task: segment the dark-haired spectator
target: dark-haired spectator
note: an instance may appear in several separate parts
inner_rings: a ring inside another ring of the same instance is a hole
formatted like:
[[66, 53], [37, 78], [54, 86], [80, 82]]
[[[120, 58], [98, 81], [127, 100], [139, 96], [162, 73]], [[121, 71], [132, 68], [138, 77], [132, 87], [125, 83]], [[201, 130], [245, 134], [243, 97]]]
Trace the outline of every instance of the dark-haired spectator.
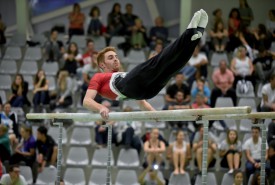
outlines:
[[260, 106], [260, 111], [265, 112], [274, 112], [275, 110], [275, 74], [273, 73], [270, 78], [270, 82], [266, 84], [262, 87], [262, 98]]
[[192, 89], [191, 94], [192, 98], [195, 99], [198, 93], [202, 93], [203, 94], [205, 98], [204, 97], [204, 102], [209, 105], [210, 105], [210, 98], [211, 92], [208, 86], [207, 86], [204, 78], [200, 78], [196, 80], [196, 84], [194, 88]]
[[234, 171], [233, 178], [234, 176], [234, 181], [233, 185], [243, 185], [243, 181], [244, 177], [243, 176], [243, 172], [239, 170], [235, 170], [237, 171]]
[[44, 48], [45, 48], [44, 50], [46, 61], [51, 62], [55, 61], [59, 62], [62, 57], [63, 53], [65, 53], [65, 48], [64, 50], [63, 42], [59, 40], [58, 39], [58, 33], [57, 29], [53, 28], [51, 31], [50, 38], [45, 43]]
[[232, 8], [229, 14], [228, 27], [228, 32], [229, 36], [231, 36], [235, 34], [239, 28], [241, 21], [240, 13], [238, 9], [236, 8]]
[[255, 39], [255, 49], [259, 50], [260, 47], [264, 47], [268, 49], [271, 47], [272, 39], [272, 35], [266, 28], [264, 24], [258, 24], [258, 27], [257, 28], [253, 30], [253, 32]]
[[35, 108], [36, 108], [41, 105], [45, 105], [49, 104], [49, 83], [47, 79], [46, 78], [45, 72], [41, 69], [40, 71], [39, 69], [35, 76], [34, 84], [34, 88], [33, 93], [34, 93], [33, 102]]
[[102, 24], [100, 14], [100, 10], [97, 6], [93, 6], [91, 9], [89, 14], [90, 18], [88, 21], [88, 26], [87, 33], [90, 35], [94, 36], [98, 36], [102, 35], [106, 33], [106, 27]]
[[3, 161], [8, 161], [10, 159], [11, 153], [11, 148], [10, 141], [8, 133], [8, 127], [2, 124], [0, 124], [0, 152], [1, 150], [0, 155], [0, 161], [5, 162]]
[[150, 47], [153, 49], [155, 46], [157, 40], [161, 40], [163, 42], [164, 46], [168, 43], [168, 35], [169, 37], [168, 27], [167, 29], [164, 25], [164, 21], [163, 17], [159, 16], [155, 18], [155, 26], [150, 29], [150, 35], [149, 33], [150, 43]]
[[275, 41], [275, 9], [271, 9], [272, 10], [269, 10], [268, 16], [269, 18], [266, 22], [266, 27], [272, 34], [273, 39], [271, 40]]
[[213, 17], [214, 15], [213, 19], [212, 19], [209, 21], [210, 29], [214, 29], [214, 24], [218, 21], [222, 21], [224, 25], [225, 23], [223, 19], [223, 14], [222, 9], [218, 8], [216, 9], [212, 12]]
[[71, 42], [68, 47], [67, 53], [65, 53], [63, 57], [65, 62], [63, 69], [64, 70], [68, 71], [69, 74], [73, 76], [75, 76], [77, 73], [77, 67], [81, 65], [82, 60], [82, 56], [79, 52], [77, 44], [73, 42]]
[[84, 28], [85, 16], [81, 11], [80, 5], [77, 3], [76, 2], [73, 6], [73, 10], [72, 11], [69, 15], [68, 17], [69, 19], [69, 35], [71, 39], [72, 35], [84, 35]]
[[227, 29], [226, 29], [223, 21], [221, 20], [217, 20], [214, 24], [213, 30], [212, 28], [210, 31], [210, 33], [211, 41], [214, 46], [216, 52], [224, 52], [226, 45], [228, 41], [228, 33]]
[[27, 185], [27, 183], [25, 179], [21, 174], [20, 176], [20, 169], [18, 165], [11, 165], [8, 170], [8, 173], [3, 175], [1, 179], [0, 184], [7, 185]]
[[151, 51], [148, 58], [149, 59], [159, 54], [163, 49], [163, 42], [161, 40], [157, 40], [159, 41], [156, 41], [156, 46], [155, 44], [154, 50]]
[[28, 89], [28, 82], [24, 81], [23, 75], [21, 74], [16, 74], [15, 78], [11, 85], [11, 87], [12, 95], [10, 96], [9, 101], [12, 107], [22, 107], [25, 105], [30, 106], [30, 103], [27, 97]]
[[6, 26], [2, 19], [2, 15], [0, 13], [0, 46], [5, 44], [6, 42], [5, 32]]
[[45, 167], [49, 165], [53, 165], [53, 167], [56, 163], [57, 157], [57, 145], [53, 138], [47, 134], [48, 130], [45, 126], [39, 126], [37, 130], [37, 141], [36, 145], [38, 150], [38, 161], [39, 165], [38, 172], [42, 172]]
[[[251, 183], [251, 185], [261, 185], [262, 184], [261, 181], [261, 176], [260, 171], [259, 173], [258, 171], [254, 173]], [[264, 185], [269, 185], [267, 175], [264, 182]]]
[[228, 130], [227, 134], [227, 138], [223, 141], [221, 143], [219, 156], [222, 157], [221, 164], [221, 166], [225, 168], [229, 168], [229, 169], [228, 173], [231, 174], [235, 171], [233, 170], [239, 169], [240, 165], [240, 161], [242, 152], [242, 147], [241, 143], [238, 139], [238, 134], [236, 130]]
[[247, 0], [239, 0], [239, 8], [240, 16], [242, 24], [244, 24], [246, 26], [250, 26], [251, 22], [252, 20], [253, 22], [254, 18], [253, 12], [250, 6], [248, 5]]
[[[260, 170], [261, 166], [260, 162], [261, 160], [261, 147], [262, 139], [260, 136], [260, 128], [255, 126], [251, 128], [252, 136], [248, 140], [247, 139], [243, 145], [243, 150], [245, 151], [245, 155], [247, 159], [246, 166], [246, 174], [247, 180], [249, 179], [250, 175], [254, 173], [256, 170]], [[265, 156], [265, 160], [269, 159], [268, 158], [267, 151], [269, 150], [266, 150]], [[268, 162], [266, 165], [266, 169], [269, 169]], [[268, 149], [268, 145], [266, 143], [266, 149]]]
[[253, 61], [253, 62], [255, 69], [255, 74], [259, 80], [259, 81], [263, 83], [268, 81], [272, 73], [274, 72], [275, 68], [273, 65], [275, 59], [275, 55], [265, 49], [265, 47], [261, 47], [260, 46], [258, 55]]
[[133, 5], [130, 3], [128, 3], [125, 5], [125, 9], [126, 13], [122, 15], [124, 25], [125, 27], [125, 34], [129, 36], [132, 34], [132, 31], [135, 24], [135, 20], [138, 19], [138, 16], [133, 14]]
[[137, 19], [136, 18], [135, 23], [132, 28], [131, 43], [131, 44], [134, 49], [138, 49], [138, 50], [143, 48], [147, 45], [146, 42], [147, 41], [146, 28], [143, 26], [142, 21], [141, 19]]
[[120, 36], [124, 34], [124, 28], [122, 15], [121, 10], [121, 5], [119, 3], [115, 3], [112, 8], [111, 12], [108, 14], [107, 21], [107, 31], [110, 35], [111, 37], [114, 36]]
[[230, 97], [232, 100], [234, 104], [234, 106], [236, 106], [237, 100], [237, 98], [235, 90], [233, 88], [234, 76], [231, 70], [229, 68], [228, 70], [227, 64], [225, 60], [221, 60], [219, 63], [219, 68], [214, 70], [213, 74], [212, 75], [212, 80], [214, 84], [215, 88], [212, 89], [210, 100], [211, 98], [211, 107], [215, 107], [215, 105], [217, 98], [222, 96], [225, 97]]
[[10, 164], [17, 164], [21, 162], [21, 161], [25, 162], [28, 167], [29, 165], [32, 169], [32, 166], [36, 159], [36, 141], [33, 135], [32, 134], [32, 129], [30, 126], [22, 125], [20, 129], [20, 132], [22, 139], [20, 143], [16, 148], [14, 153], [11, 157], [10, 160]]
[[190, 90], [189, 86], [185, 83], [184, 79], [184, 75], [181, 73], [177, 73], [175, 77], [175, 83], [168, 86], [166, 92], [165, 99], [167, 103], [171, 103], [176, 102], [175, 96], [177, 92], [178, 91], [182, 91], [184, 95], [184, 102], [189, 103], [191, 101]]
[[57, 91], [54, 93], [53, 94], [51, 98], [52, 100], [50, 104], [50, 107], [52, 110], [56, 108], [66, 108], [71, 105], [72, 105], [73, 101], [72, 93], [73, 93], [75, 82], [73, 81], [75, 80], [70, 77], [68, 72], [66, 71], [59, 71], [57, 82]]
[[[93, 55], [98, 53], [96, 52], [98, 51], [95, 51], [94, 41], [91, 39], [87, 39], [86, 46], [86, 51], [82, 54], [82, 58], [83, 64], [84, 66], [88, 64], [91, 64], [93, 61]], [[94, 61], [95, 63], [97, 62], [95, 61]]]

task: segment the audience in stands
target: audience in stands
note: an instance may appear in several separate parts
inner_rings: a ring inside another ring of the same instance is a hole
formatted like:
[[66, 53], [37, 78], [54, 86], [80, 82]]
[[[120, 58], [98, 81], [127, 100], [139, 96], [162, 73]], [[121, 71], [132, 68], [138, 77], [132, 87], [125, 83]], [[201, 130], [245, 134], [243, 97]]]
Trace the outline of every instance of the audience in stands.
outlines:
[[241, 143], [238, 138], [238, 134], [236, 130], [228, 130], [227, 134], [227, 138], [223, 141], [222, 140], [221, 145], [219, 149], [220, 151], [219, 155], [222, 157], [221, 163], [221, 167], [225, 168], [229, 168], [229, 169], [228, 173], [231, 174], [240, 167], [240, 163], [242, 151], [242, 147]]
[[275, 140], [275, 120], [274, 118], [271, 122], [270, 124], [269, 122], [267, 133], [267, 140], [268, 144], [272, 142], [271, 141]]
[[248, 6], [247, 0], [239, 0], [239, 9], [241, 21], [241, 23], [248, 27], [254, 19], [253, 11], [252, 10], [249, 5]]
[[13, 154], [10, 159], [10, 164], [18, 164], [23, 161], [26, 165], [31, 167], [32, 169], [33, 164], [36, 160], [36, 141], [33, 135], [32, 134], [32, 129], [31, 127], [26, 125], [22, 125], [20, 129], [20, 133], [22, 138], [20, 143], [19, 144], [16, 148]]
[[48, 41], [45, 42], [44, 49], [43, 48], [46, 61], [51, 62], [55, 62], [53, 61], [59, 62], [62, 57], [63, 53], [65, 53], [65, 51], [64, 46], [62, 41], [58, 40], [58, 30], [56, 28], [52, 28], [50, 36], [48, 40]]
[[50, 99], [49, 98], [49, 83], [47, 79], [46, 78], [45, 72], [41, 69], [40, 71], [39, 69], [35, 76], [34, 83], [33, 98], [33, 102], [34, 108], [37, 108], [39, 106], [45, 105], [49, 104]]
[[[198, 130], [195, 136], [193, 141], [193, 145], [192, 149], [195, 155], [195, 165], [198, 166], [199, 173], [201, 173], [202, 169], [202, 161], [203, 155], [202, 157], [203, 147], [202, 149], [203, 141], [203, 125], [199, 125]], [[217, 149], [217, 145], [210, 137], [208, 140], [207, 161], [207, 167], [213, 167], [215, 164], [216, 160], [214, 157], [215, 154]]]
[[27, 183], [25, 179], [20, 173], [20, 169], [18, 165], [11, 165], [8, 170], [8, 173], [3, 175], [1, 179], [0, 184], [7, 185], [27, 185]]
[[6, 26], [2, 19], [2, 14], [0, 14], [0, 46], [4, 45], [6, 43], [6, 39], [5, 34]]
[[214, 84], [214, 88], [212, 90], [210, 99], [211, 105], [211, 107], [215, 107], [215, 104], [218, 97], [230, 97], [232, 100], [234, 104], [235, 107], [237, 103], [237, 98], [235, 90], [233, 88], [234, 76], [231, 70], [227, 68], [227, 63], [225, 60], [221, 60], [219, 63], [219, 68], [215, 69], [212, 75], [212, 80]]
[[239, 28], [240, 27], [241, 19], [239, 10], [236, 8], [232, 8], [229, 14], [228, 27], [228, 32], [229, 36], [231, 36], [235, 34]]
[[56, 92], [52, 93], [51, 98], [50, 106], [51, 110], [55, 109], [56, 108], [68, 108], [73, 102], [73, 92], [75, 87], [75, 83], [74, 79], [70, 77], [68, 72], [66, 71], [59, 71], [58, 75], [57, 83], [57, 87]]
[[155, 26], [153, 26], [150, 30], [149, 36], [150, 42], [150, 46], [152, 50], [154, 48], [157, 41], [157, 40], [161, 40], [164, 44], [164, 46], [166, 46], [168, 42], [168, 35], [169, 37], [168, 27], [167, 29], [164, 25], [164, 21], [163, 17], [159, 16], [155, 18]]
[[138, 18], [138, 16], [134, 14], [133, 13], [133, 5], [131, 3], [127, 3], [125, 6], [125, 11], [126, 11], [123, 15], [122, 17], [125, 31], [125, 35], [129, 36], [131, 35], [134, 28], [136, 18], [137, 20]]
[[76, 2], [73, 6], [73, 10], [72, 11], [69, 15], [68, 17], [69, 21], [69, 35], [70, 39], [73, 35], [84, 35], [84, 28], [85, 16], [81, 11], [80, 5], [77, 3]]
[[100, 10], [97, 6], [93, 6], [90, 11], [89, 15], [90, 17], [88, 21], [88, 25], [87, 34], [90, 35], [94, 36], [98, 36], [106, 34], [106, 27], [102, 24], [100, 14]]
[[149, 166], [139, 175], [138, 180], [139, 184], [142, 185], [152, 184], [159, 185], [163, 185], [165, 184], [165, 180], [164, 180], [162, 175], [160, 175], [161, 173], [162, 172], [158, 171], [158, 166], [156, 165], [152, 166]]
[[207, 86], [205, 80], [202, 76], [202, 78], [197, 79], [195, 84], [191, 91], [191, 95], [193, 99], [195, 99], [198, 93], [202, 93], [204, 96], [205, 97], [204, 102], [209, 105], [210, 105], [210, 98], [211, 92], [208, 86], [208, 84]]
[[260, 106], [260, 111], [265, 112], [274, 112], [275, 110], [275, 73], [273, 73], [270, 78], [270, 82], [266, 84], [262, 87], [262, 98]]
[[159, 54], [163, 49], [163, 42], [161, 40], [157, 40], [159, 41], [156, 41], [156, 46], [155, 44], [154, 50], [151, 51], [148, 58], [150, 59], [155, 56]]
[[268, 16], [269, 18], [266, 22], [266, 27], [272, 34], [272, 41], [275, 41], [275, 9], [270, 9], [272, 10], [269, 10]]
[[205, 102], [206, 97], [205, 96], [202, 92], [198, 92], [195, 99], [194, 104], [193, 102], [191, 106], [193, 110], [194, 109], [198, 109], [205, 108], [210, 108], [210, 106], [205, 103]]
[[56, 164], [57, 158], [57, 154], [58, 150], [57, 149], [57, 145], [53, 138], [49, 135], [46, 133], [48, 133], [48, 129], [44, 126], [40, 126], [37, 130], [37, 139], [36, 144], [38, 151], [38, 157], [37, 161], [39, 165], [38, 170], [38, 172], [42, 172], [46, 166], [50, 165], [55, 166]]
[[135, 49], [139, 50], [147, 46], [147, 40], [146, 29], [143, 25], [142, 20], [137, 18], [135, 21], [135, 23], [132, 28], [131, 41], [131, 45], [133, 49]]
[[180, 174], [185, 174], [185, 168], [191, 159], [191, 148], [189, 143], [184, 140], [186, 138], [184, 138], [185, 136], [183, 131], [178, 131], [176, 134], [176, 141], [169, 145], [169, 147], [167, 151], [167, 155], [166, 156], [169, 161], [173, 164], [174, 168], [174, 173], [175, 175]]
[[22, 107], [25, 105], [29, 106], [31, 105], [27, 97], [28, 91], [28, 82], [24, 81], [23, 75], [21, 74], [16, 74], [15, 78], [11, 85], [11, 88], [12, 94], [9, 99], [9, 101], [12, 107]]
[[[262, 140], [260, 136], [260, 128], [256, 126], [251, 127], [252, 135], [248, 140], [247, 139], [243, 145], [243, 150], [245, 151], [245, 155], [247, 160], [245, 167], [246, 165], [246, 176], [248, 180], [251, 174], [252, 174], [256, 171], [260, 170], [261, 165], [260, 160], [261, 162], [261, 144]], [[265, 158], [267, 161], [268, 157], [267, 152], [266, 150]], [[267, 163], [266, 165], [266, 169], [269, 169], [269, 167]], [[266, 149], [268, 149], [268, 145], [266, 145]]]
[[226, 29], [223, 21], [221, 20], [217, 20], [214, 24], [214, 28], [210, 30], [210, 36], [212, 44], [213, 45], [216, 52], [221, 53], [225, 51], [226, 45], [228, 41], [228, 33], [227, 29]]
[[243, 176], [243, 172], [239, 170], [236, 170], [233, 175], [234, 175], [234, 181], [233, 185], [243, 185], [243, 181], [244, 177]]
[[10, 141], [8, 133], [8, 127], [2, 124], [0, 124], [0, 152], [1, 150], [0, 155], [0, 161], [4, 162], [9, 160], [11, 155], [11, 148]]
[[165, 99], [167, 103], [172, 103], [178, 101], [175, 98], [177, 91], [182, 91], [184, 95], [184, 102], [189, 103], [191, 101], [190, 90], [189, 85], [185, 83], [184, 79], [184, 75], [181, 73], [177, 73], [175, 77], [175, 83], [172, 84], [168, 86], [166, 92]]
[[124, 33], [123, 16], [121, 12], [121, 5], [118, 3], [114, 3], [114, 4], [111, 11], [108, 15], [107, 20], [107, 31], [110, 35], [111, 37], [114, 36], [122, 36]]
[[68, 49], [66, 53], [65, 53], [63, 57], [65, 62], [63, 69], [64, 70], [68, 71], [68, 72], [71, 76], [75, 76], [77, 73], [77, 67], [81, 65], [82, 60], [82, 56], [79, 52], [77, 44], [73, 42], [71, 42], [68, 47]]
[[159, 166], [163, 164], [164, 160], [163, 155], [166, 149], [165, 143], [159, 139], [159, 131], [157, 128], [153, 128], [151, 131], [150, 135], [150, 139], [145, 142], [144, 145], [144, 150], [146, 158], [146, 162], [148, 166], [151, 166], [155, 164]]

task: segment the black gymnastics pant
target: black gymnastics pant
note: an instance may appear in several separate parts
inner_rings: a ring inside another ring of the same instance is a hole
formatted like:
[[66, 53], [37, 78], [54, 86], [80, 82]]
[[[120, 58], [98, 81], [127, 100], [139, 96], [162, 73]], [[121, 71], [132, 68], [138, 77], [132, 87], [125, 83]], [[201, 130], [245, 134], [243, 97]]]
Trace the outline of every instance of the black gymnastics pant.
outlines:
[[170, 79], [172, 77], [184, 67], [184, 66], [189, 60], [192, 55], [195, 48], [201, 39], [197, 39], [191, 42], [191, 37], [199, 31], [203, 33], [204, 28], [192, 28], [186, 30], [183, 34], [172, 43], [163, 49], [161, 53], [150, 59], [142, 63], [137, 66], [127, 74], [124, 78], [120, 77], [116, 78], [114, 84], [118, 91], [125, 96], [130, 99], [142, 100], [143, 99], [149, 99], [157, 95], [166, 85]]

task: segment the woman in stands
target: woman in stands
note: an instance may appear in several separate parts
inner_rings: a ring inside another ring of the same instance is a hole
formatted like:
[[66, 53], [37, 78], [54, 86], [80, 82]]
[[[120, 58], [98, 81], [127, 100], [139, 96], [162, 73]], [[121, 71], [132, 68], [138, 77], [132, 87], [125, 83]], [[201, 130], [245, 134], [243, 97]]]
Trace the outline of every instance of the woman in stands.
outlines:
[[238, 170], [237, 169], [234, 173], [234, 181], [233, 185], [243, 185], [243, 175], [242, 171]]
[[210, 35], [212, 43], [214, 46], [216, 52], [224, 52], [226, 45], [228, 41], [228, 32], [222, 20], [218, 20], [214, 23], [214, 27], [211, 31], [210, 29]]
[[24, 81], [22, 74], [17, 74], [15, 77], [15, 79], [12, 84], [11, 87], [12, 94], [10, 98], [9, 97], [9, 101], [12, 107], [23, 107], [25, 105], [30, 106], [30, 103], [28, 99], [27, 100], [28, 86], [28, 82]]
[[34, 84], [34, 89], [33, 93], [34, 93], [33, 103], [35, 108], [39, 106], [40, 105], [44, 105], [49, 104], [49, 83], [47, 79], [46, 78], [45, 72], [43, 70], [39, 70], [36, 74]]
[[73, 6], [73, 11], [70, 13], [68, 18], [69, 18], [70, 25], [69, 26], [69, 33], [70, 39], [72, 35], [84, 35], [84, 28], [85, 16], [81, 11], [80, 5], [77, 3], [76, 2]]
[[65, 62], [63, 69], [64, 70], [68, 71], [69, 74], [73, 76], [75, 76], [77, 73], [77, 67], [82, 66], [82, 56], [80, 52], [79, 54], [78, 46], [75, 42], [71, 42], [68, 47], [68, 49], [66, 53], [65, 53], [63, 57]]
[[222, 141], [220, 148], [220, 157], [222, 157], [221, 163], [221, 167], [228, 168], [229, 168], [229, 172], [227, 173], [231, 174], [235, 171], [233, 170], [239, 169], [240, 165], [241, 154], [242, 152], [242, 147], [241, 143], [238, 139], [238, 134], [236, 130], [230, 130], [227, 132], [227, 136], [226, 140]]

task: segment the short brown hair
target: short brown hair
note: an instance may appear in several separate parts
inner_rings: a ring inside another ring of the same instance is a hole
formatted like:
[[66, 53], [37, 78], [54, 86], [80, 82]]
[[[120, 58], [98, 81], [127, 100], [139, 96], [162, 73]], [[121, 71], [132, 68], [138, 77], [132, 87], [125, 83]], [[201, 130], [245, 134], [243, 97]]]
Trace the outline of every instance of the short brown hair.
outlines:
[[114, 47], [108, 46], [110, 47], [107, 47], [103, 49], [98, 53], [97, 61], [98, 67], [100, 63], [104, 62], [105, 58], [103, 57], [105, 57], [105, 53], [109, 52], [110, 51], [116, 52], [116, 51], [115, 47]]

